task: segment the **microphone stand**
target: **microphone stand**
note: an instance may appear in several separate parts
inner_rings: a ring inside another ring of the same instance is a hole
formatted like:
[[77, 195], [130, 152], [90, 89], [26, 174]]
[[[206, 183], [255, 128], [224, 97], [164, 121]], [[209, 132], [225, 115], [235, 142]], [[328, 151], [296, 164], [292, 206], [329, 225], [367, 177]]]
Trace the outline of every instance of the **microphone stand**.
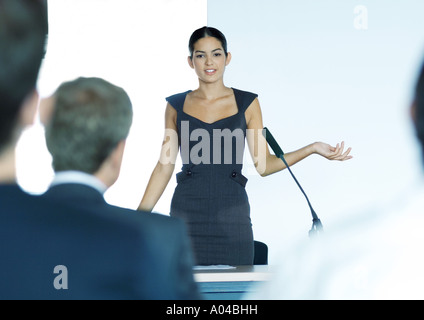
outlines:
[[265, 127], [263, 130], [263, 134], [266, 140], [272, 149], [275, 155], [283, 161], [291, 175], [303, 194], [306, 199], [312, 215], [313, 221], [312, 227], [308, 234], [309, 234], [309, 237], [312, 237], [319, 233], [323, 231], [323, 226], [321, 222], [311, 204], [306, 194], [298, 181], [292, 172], [284, 157], [284, 153], [274, 138], [269, 130]]

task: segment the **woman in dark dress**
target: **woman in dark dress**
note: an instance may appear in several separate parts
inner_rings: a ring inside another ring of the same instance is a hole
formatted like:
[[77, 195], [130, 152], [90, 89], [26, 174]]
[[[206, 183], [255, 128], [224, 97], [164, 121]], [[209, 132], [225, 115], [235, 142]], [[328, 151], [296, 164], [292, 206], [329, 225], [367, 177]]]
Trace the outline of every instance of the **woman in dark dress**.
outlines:
[[[195, 31], [190, 38], [188, 63], [195, 71], [199, 80], [199, 89], [168, 96], [165, 117], [166, 132], [160, 159], [153, 172], [138, 210], [151, 211], [164, 191], [174, 171], [176, 158], [179, 150], [183, 164], [182, 170], [177, 175], [177, 184], [171, 204], [171, 216], [179, 217], [186, 221], [191, 239], [197, 265], [252, 265], [254, 250], [249, 201], [245, 189], [247, 180], [242, 173], [244, 147], [246, 139], [257, 170], [262, 177], [286, 169], [282, 160], [271, 154], [262, 135], [263, 126], [260, 105], [256, 94], [225, 86], [223, 80], [225, 68], [231, 61], [231, 55], [227, 50], [226, 38], [219, 30], [209, 27], [204, 27]], [[286, 161], [290, 166], [313, 154], [318, 154], [328, 159], [341, 161], [350, 159], [350, 148], [344, 153], [344, 142], [334, 147], [322, 142], [316, 142], [293, 152], [285, 154]]]

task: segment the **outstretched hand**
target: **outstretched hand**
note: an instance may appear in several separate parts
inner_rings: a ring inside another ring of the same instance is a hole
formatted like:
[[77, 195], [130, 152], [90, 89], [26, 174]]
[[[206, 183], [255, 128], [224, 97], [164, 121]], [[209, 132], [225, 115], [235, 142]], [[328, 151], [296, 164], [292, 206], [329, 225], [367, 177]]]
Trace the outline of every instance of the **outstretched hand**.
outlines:
[[321, 142], [316, 142], [314, 148], [315, 146], [315, 148], [316, 153], [330, 160], [334, 160], [343, 161], [348, 160], [353, 158], [350, 154], [351, 150], [350, 146], [345, 152], [344, 149], [344, 141], [342, 141], [340, 145], [339, 143], [334, 147], [328, 144]]

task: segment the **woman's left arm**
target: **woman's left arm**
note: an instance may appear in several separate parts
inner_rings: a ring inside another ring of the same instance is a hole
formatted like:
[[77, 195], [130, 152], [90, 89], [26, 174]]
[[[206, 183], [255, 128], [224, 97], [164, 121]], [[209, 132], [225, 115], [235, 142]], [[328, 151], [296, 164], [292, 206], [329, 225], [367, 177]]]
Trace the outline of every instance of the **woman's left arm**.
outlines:
[[[247, 124], [247, 141], [250, 152], [257, 171], [262, 176], [266, 176], [280, 171], [286, 169], [284, 162], [276, 156], [270, 153], [266, 140], [262, 133], [263, 125], [262, 113], [258, 99], [255, 99], [246, 111], [245, 115]], [[315, 142], [293, 152], [285, 153], [284, 157], [288, 165], [291, 166], [313, 154], [318, 154], [330, 160], [344, 161], [353, 158], [350, 154], [351, 148], [348, 148], [344, 153], [344, 141], [334, 147], [326, 143], [320, 142]]]

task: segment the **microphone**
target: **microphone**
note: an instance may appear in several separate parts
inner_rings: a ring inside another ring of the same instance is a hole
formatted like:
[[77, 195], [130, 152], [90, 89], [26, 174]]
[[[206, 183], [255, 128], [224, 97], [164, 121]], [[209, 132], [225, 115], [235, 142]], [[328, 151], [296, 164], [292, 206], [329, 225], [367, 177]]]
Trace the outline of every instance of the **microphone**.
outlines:
[[284, 156], [284, 153], [269, 130], [265, 127], [263, 130], [263, 134], [265, 137], [267, 142], [273, 151], [276, 156], [280, 158]]
[[309, 232], [309, 236], [311, 237], [317, 233], [324, 230], [321, 222], [311, 204], [306, 194], [298, 181], [292, 172], [284, 157], [284, 153], [271, 133], [268, 128], [265, 127], [262, 132], [267, 142], [273, 151], [275, 155], [283, 161], [291, 175], [305, 197], [309, 206], [313, 220], [312, 228]]

